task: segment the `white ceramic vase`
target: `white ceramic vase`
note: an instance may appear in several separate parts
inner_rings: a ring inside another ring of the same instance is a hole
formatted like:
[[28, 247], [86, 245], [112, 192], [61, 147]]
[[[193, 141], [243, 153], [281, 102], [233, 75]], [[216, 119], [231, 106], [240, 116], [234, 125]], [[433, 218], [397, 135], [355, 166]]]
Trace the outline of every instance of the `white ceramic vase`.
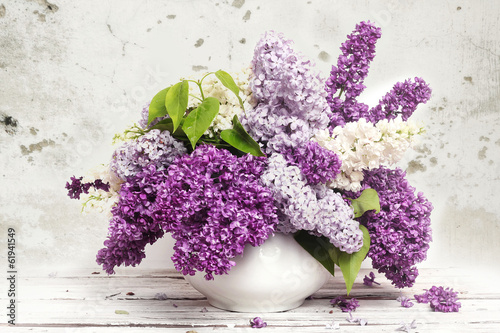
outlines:
[[328, 279], [330, 275], [327, 270], [295, 241], [292, 235], [276, 234], [267, 240], [259, 247], [246, 246], [243, 255], [234, 258], [236, 264], [227, 275], [214, 275], [214, 280], [205, 280], [203, 272], [198, 272], [193, 276], [185, 276], [185, 278], [194, 288], [207, 297], [209, 303], [213, 306], [221, 309], [240, 312], [273, 312], [289, 310], [301, 306], [305, 299], [321, 288]]

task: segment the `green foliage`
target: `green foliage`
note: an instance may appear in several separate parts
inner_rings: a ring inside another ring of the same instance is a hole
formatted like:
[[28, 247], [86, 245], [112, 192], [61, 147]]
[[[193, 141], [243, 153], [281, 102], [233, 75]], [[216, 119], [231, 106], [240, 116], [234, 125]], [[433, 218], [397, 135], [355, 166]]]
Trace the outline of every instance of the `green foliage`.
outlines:
[[354, 282], [360, 270], [361, 264], [366, 257], [370, 247], [370, 237], [368, 231], [364, 226], [360, 225], [360, 228], [363, 232], [363, 245], [359, 251], [351, 254], [346, 253], [339, 250], [338, 248], [334, 248], [334, 255], [337, 259], [336, 263], [340, 268], [342, 272], [346, 286], [347, 294], [349, 294], [352, 288]]
[[219, 100], [213, 97], [206, 97], [203, 101], [196, 109], [189, 113], [184, 122], [182, 128], [190, 141], [193, 149], [195, 149], [196, 144], [205, 131], [209, 128], [213, 120], [219, 111]]
[[329, 242], [328, 238], [322, 236], [320, 237], [311, 235], [306, 231], [302, 230], [295, 233], [294, 237], [297, 242], [319, 262], [333, 275], [335, 265], [339, 266], [342, 271], [347, 290], [347, 294], [349, 294], [352, 288], [354, 282], [359, 272], [362, 262], [365, 258], [370, 248], [370, 237], [368, 231], [364, 226], [360, 225], [360, 229], [363, 231], [363, 245], [359, 251], [351, 254], [342, 251]]
[[[235, 94], [239, 101], [241, 107], [243, 108], [243, 102], [239, 95], [240, 90], [231, 75], [224, 71], [220, 70], [214, 73], [208, 73], [199, 81], [183, 80], [170, 87], [163, 89], [154, 96], [149, 107], [148, 124], [158, 118], [166, 116], [168, 113], [169, 118], [162, 120], [148, 130], [144, 131], [137, 136], [139, 136], [152, 129], [158, 129], [162, 131], [169, 131], [177, 139], [188, 142], [193, 150], [198, 142], [203, 142], [211, 144], [237, 152], [249, 153], [256, 156], [265, 156], [260, 149], [258, 144], [245, 130], [236, 116], [233, 119], [233, 128], [222, 131], [219, 136], [211, 137], [204, 134], [210, 127], [219, 110], [220, 101], [213, 97], [205, 97], [202, 87], [202, 82], [209, 74], [214, 74], [225, 87]], [[187, 108], [190, 96], [189, 91], [189, 82], [197, 85], [201, 94], [201, 98], [193, 97], [202, 101], [197, 108], [189, 112]]]
[[236, 84], [231, 76], [227, 72], [220, 70], [216, 72], [215, 73], [216, 76], [223, 85], [234, 93], [238, 99], [241, 107], [243, 110], [244, 108], [242, 100], [239, 95], [239, 88]]
[[165, 116], [167, 114], [167, 110], [165, 104], [165, 100], [167, 93], [170, 88], [171, 87], [167, 87], [156, 94], [151, 101], [149, 108], [148, 121], [148, 125], [156, 118]]
[[188, 104], [189, 92], [189, 85], [187, 80], [183, 80], [170, 88], [166, 94], [165, 103], [166, 109], [169, 115], [173, 122], [173, 131], [175, 131], [181, 122], [186, 110]]
[[251, 154], [255, 156], [265, 156], [262, 152], [258, 143], [248, 134], [239, 121], [237, 116], [235, 115], [232, 122], [233, 124], [233, 129], [229, 129], [222, 131], [220, 135], [222, 140], [223, 140], [232, 146], [243, 152]]
[[310, 254], [319, 262], [334, 276], [335, 266], [335, 262], [332, 257], [330, 253], [334, 247], [329, 241], [326, 237], [320, 237], [314, 236], [310, 234], [304, 230], [300, 230], [294, 234], [295, 240]]
[[371, 210], [375, 210], [377, 214], [380, 210], [380, 206], [379, 197], [377, 193], [374, 189], [369, 188], [365, 189], [357, 199], [350, 199], [356, 218], [361, 216], [367, 211]]

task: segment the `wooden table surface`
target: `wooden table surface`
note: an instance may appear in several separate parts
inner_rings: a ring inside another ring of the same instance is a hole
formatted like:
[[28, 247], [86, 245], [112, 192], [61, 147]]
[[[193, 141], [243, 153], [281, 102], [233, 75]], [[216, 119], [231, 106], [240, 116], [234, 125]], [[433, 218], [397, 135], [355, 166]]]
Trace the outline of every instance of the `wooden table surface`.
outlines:
[[[239, 313], [224, 311], [210, 306], [205, 298], [188, 284], [179, 273], [172, 270], [147, 270], [136, 268], [132, 270], [118, 270], [118, 274], [112, 276], [83, 269], [63, 273], [18, 275], [17, 288], [18, 292], [16, 326], [8, 326], [4, 320], [0, 325], [0, 332], [194, 332], [393, 332], [403, 325], [415, 321], [416, 327], [412, 332], [500, 332], [500, 292], [489, 290], [489, 285], [471, 275], [464, 275], [451, 270], [440, 270], [422, 269], [415, 287], [401, 291], [393, 287], [383, 276], [377, 275], [380, 286], [367, 287], [362, 284], [362, 277], [371, 271], [362, 269], [350, 295], [359, 300], [360, 307], [353, 314], [354, 318], [363, 318], [369, 323], [365, 326], [347, 321], [349, 315], [330, 305], [329, 301], [340, 294], [346, 296], [342, 276], [332, 277], [326, 285], [297, 309], [276, 313]], [[433, 313], [428, 304], [416, 304], [411, 308], [403, 308], [396, 299], [400, 294], [410, 297], [434, 285], [451, 287], [458, 291], [462, 307], [458, 313]], [[248, 321], [258, 315], [268, 324], [267, 328], [257, 329], [251, 328]], [[327, 327], [333, 321], [340, 325], [339, 330]], [[167, 299], [158, 299], [158, 294], [166, 294]]]

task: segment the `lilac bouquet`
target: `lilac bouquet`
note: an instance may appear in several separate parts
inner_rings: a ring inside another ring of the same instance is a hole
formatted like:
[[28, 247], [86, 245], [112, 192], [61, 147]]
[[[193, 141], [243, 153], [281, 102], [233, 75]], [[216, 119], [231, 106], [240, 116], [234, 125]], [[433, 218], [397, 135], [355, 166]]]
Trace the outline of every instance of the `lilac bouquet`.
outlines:
[[365, 88], [363, 83], [375, 54], [375, 45], [382, 33], [371, 22], [360, 22], [341, 47], [341, 54], [328, 79], [324, 79], [315, 71], [313, 63], [292, 49], [292, 42], [279, 33], [267, 32], [257, 44], [251, 66], [239, 73], [230, 74], [221, 70], [196, 78], [187, 78], [157, 93], [143, 110], [139, 122], [114, 138], [123, 142], [115, 151], [109, 163], [85, 177], [73, 177], [66, 185], [70, 197], [84, 201], [84, 209], [97, 208], [110, 214], [109, 234], [97, 256], [97, 261], [110, 275], [118, 265], [138, 265], [145, 256], [145, 246], [170, 233], [175, 241], [173, 260], [176, 269], [186, 276], [201, 270], [207, 280], [229, 272], [234, 263], [233, 258], [242, 254], [246, 245], [259, 246], [274, 233], [292, 234], [297, 242], [333, 274], [336, 265], [341, 268], [349, 293], [362, 261], [367, 257], [371, 258], [373, 266], [399, 288], [412, 286], [418, 273], [415, 265], [425, 259], [431, 238], [430, 217], [432, 206], [423, 195], [410, 186], [402, 169], [392, 167], [414, 143], [417, 136], [423, 133], [423, 128], [408, 120], [417, 107], [430, 98], [431, 90], [421, 78], [397, 83], [373, 108], [356, 100]]

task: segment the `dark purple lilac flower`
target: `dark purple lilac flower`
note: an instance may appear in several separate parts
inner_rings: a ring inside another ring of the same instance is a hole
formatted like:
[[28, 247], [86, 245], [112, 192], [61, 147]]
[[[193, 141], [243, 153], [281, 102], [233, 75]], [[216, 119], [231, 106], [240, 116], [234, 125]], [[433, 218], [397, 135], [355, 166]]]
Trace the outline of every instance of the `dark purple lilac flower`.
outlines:
[[317, 142], [309, 141], [304, 145], [298, 146], [294, 148], [290, 148], [283, 153], [289, 163], [293, 164], [299, 167], [310, 185], [316, 185], [320, 183], [326, 183], [334, 179], [340, 171], [341, 161], [339, 157], [335, 153], [320, 146]]
[[405, 296], [399, 296], [397, 299], [398, 302], [400, 302], [402, 307], [409, 308], [413, 306], [414, 304], [415, 303], [411, 302], [411, 299]]
[[374, 122], [384, 119], [395, 119], [400, 113], [405, 122], [413, 113], [421, 102], [424, 104], [431, 98], [431, 90], [428, 84], [421, 78], [415, 77], [414, 82], [410, 79], [396, 83], [391, 91], [389, 92], [380, 100], [378, 105], [370, 110], [370, 117], [369, 121]]
[[369, 22], [362, 22], [356, 26], [352, 34], [347, 37], [347, 41], [340, 47], [342, 54], [338, 57], [337, 66], [332, 66], [331, 75], [326, 82], [327, 100], [332, 112], [330, 116], [330, 129], [344, 125], [348, 122], [355, 122], [362, 118], [374, 123], [384, 119], [393, 119], [401, 114], [403, 120], [407, 120], [412, 114], [420, 103], [426, 103], [430, 98], [431, 90], [425, 81], [421, 78], [409, 79], [403, 82], [396, 83], [391, 91], [380, 100], [378, 105], [370, 109], [368, 105], [359, 102], [355, 99], [365, 90], [363, 82], [368, 73], [370, 62], [374, 59], [376, 42], [381, 36], [381, 30]]
[[329, 301], [334, 307], [337, 306], [343, 311], [341, 312], [349, 312], [354, 311], [359, 307], [359, 303], [357, 299], [353, 298], [349, 299], [351, 300], [346, 300], [343, 296], [339, 296], [334, 299]]
[[83, 193], [87, 194], [89, 189], [92, 185], [89, 183], [82, 183], [82, 181], [83, 177], [76, 178], [75, 176], [70, 177], [71, 183], [67, 182], [65, 187], [68, 191], [68, 196], [72, 199], [80, 199], [80, 195]]
[[[363, 189], [372, 188], [376, 190], [379, 196], [381, 210], [378, 214], [372, 211], [366, 213], [357, 220], [368, 228], [371, 239], [371, 245], [368, 255], [372, 260], [373, 267], [386, 276], [397, 288], [409, 287], [413, 285], [418, 274], [418, 270], [414, 265], [426, 259], [426, 254], [431, 241], [430, 214], [432, 210], [432, 205], [421, 192], [415, 195], [415, 189], [411, 187], [405, 177], [405, 172], [398, 168], [393, 170], [382, 167], [377, 169], [364, 171]], [[352, 198], [357, 198], [360, 193], [346, 193]]]
[[[342, 54], [338, 57], [337, 66], [332, 66], [330, 78], [326, 82], [327, 100], [332, 112], [330, 122], [331, 128], [344, 125], [346, 122], [355, 121], [366, 116], [369, 107], [362, 103], [358, 103], [356, 99], [365, 88], [363, 82], [368, 73], [370, 63], [373, 59], [375, 55], [375, 45], [381, 34], [381, 29], [375, 26], [370, 22], [362, 22], [357, 24], [355, 29], [351, 34], [347, 36], [347, 41], [340, 47]], [[343, 93], [344, 99], [340, 98]]]
[[378, 285], [380, 285], [380, 283], [376, 282], [375, 279], [375, 274], [372, 272], [371, 271], [367, 277], [366, 274], [363, 280], [363, 284], [367, 286], [372, 286], [373, 284], [374, 283]]
[[461, 307], [461, 303], [457, 301], [458, 292], [454, 292], [452, 288], [448, 288], [432, 286], [431, 289], [427, 290], [422, 294], [418, 295], [414, 295], [415, 299], [418, 303], [429, 303], [432, 310], [439, 312], [458, 312], [460, 307]]
[[126, 266], [139, 264], [145, 256], [144, 249], [147, 244], [152, 244], [164, 235], [161, 225], [151, 217], [156, 208], [156, 201], [158, 186], [163, 183], [166, 177], [163, 171], [157, 171], [155, 165], [149, 165], [122, 184], [119, 192], [120, 198], [117, 205], [113, 207], [112, 212], [113, 216], [110, 221], [108, 238], [104, 243], [105, 247], [98, 252], [97, 257], [97, 263], [103, 265], [103, 269], [109, 274], [114, 274], [114, 267], [123, 264]]
[[76, 178], [75, 176], [70, 178], [71, 184], [67, 182], [65, 187], [68, 191], [68, 196], [72, 199], [80, 199], [81, 193], [88, 194], [91, 187], [93, 187], [97, 190], [103, 190], [107, 192], [109, 191], [110, 186], [108, 183], [104, 183], [101, 179], [97, 179], [93, 182], [86, 183], [82, 183], [83, 177]]
[[278, 221], [271, 191], [260, 184], [260, 177], [267, 164], [265, 158], [246, 155], [238, 158], [226, 150], [216, 148], [210, 145], [200, 145], [191, 154], [178, 157], [168, 169], [168, 176], [159, 188], [158, 210], [155, 214], [155, 220], [162, 224], [164, 230], [171, 233], [176, 242], [172, 259], [176, 269], [186, 275], [193, 275], [197, 271], [204, 272], [207, 280], [213, 279], [213, 274], [219, 275], [227, 273], [235, 263], [231, 259], [243, 252], [245, 245], [260, 246], [274, 231]]
[[267, 326], [267, 323], [263, 321], [263, 319], [259, 317], [256, 317], [250, 320], [250, 324], [252, 328], [263, 328]]

